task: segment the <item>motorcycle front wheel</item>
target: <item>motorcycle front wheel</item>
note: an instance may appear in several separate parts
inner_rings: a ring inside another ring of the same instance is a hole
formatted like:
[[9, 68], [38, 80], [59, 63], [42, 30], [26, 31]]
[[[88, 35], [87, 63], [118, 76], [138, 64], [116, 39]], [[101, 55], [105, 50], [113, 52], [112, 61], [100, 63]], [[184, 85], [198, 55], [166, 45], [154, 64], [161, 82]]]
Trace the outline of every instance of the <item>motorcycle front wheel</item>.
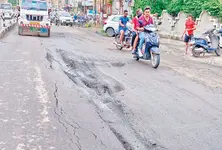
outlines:
[[152, 53], [151, 56], [151, 61], [152, 67], [156, 69], [156, 67], [157, 69], [160, 63], [160, 55], [158, 54]]
[[216, 55], [219, 56], [221, 55], [221, 49], [218, 45], [218, 47], [215, 51]]

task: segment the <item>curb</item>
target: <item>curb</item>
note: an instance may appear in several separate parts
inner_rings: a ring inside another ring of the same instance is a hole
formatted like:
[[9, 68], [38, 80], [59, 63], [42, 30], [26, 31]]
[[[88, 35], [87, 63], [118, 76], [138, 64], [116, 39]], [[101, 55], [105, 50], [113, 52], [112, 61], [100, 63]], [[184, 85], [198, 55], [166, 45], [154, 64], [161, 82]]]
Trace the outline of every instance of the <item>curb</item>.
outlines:
[[174, 35], [165, 34], [161, 33], [158, 33], [161, 38], [163, 38], [175, 40], [182, 41], [181, 37]]
[[[174, 40], [183, 41], [180, 39], [182, 38], [176, 35], [171, 35], [162, 33], [158, 33], [158, 35], [162, 38], [170, 39]], [[95, 33], [101, 36], [108, 37], [106, 34], [99, 31], [95, 31]]]
[[95, 33], [99, 35], [104, 37], [108, 37], [106, 34], [99, 31], [95, 31]]
[[[162, 38], [170, 39], [179, 41], [183, 41], [180, 36], [176, 35], [172, 35], [164, 33], [162, 33], [158, 32], [158, 35]], [[109, 37], [104, 33], [103, 33], [100, 31], [95, 31], [95, 33], [99, 35], [105, 37]]]
[[4, 37], [4, 35], [12, 29], [13, 29], [14, 25], [15, 27], [16, 22], [13, 23], [9, 26], [5, 27], [1, 33], [0, 34], [0, 39]]

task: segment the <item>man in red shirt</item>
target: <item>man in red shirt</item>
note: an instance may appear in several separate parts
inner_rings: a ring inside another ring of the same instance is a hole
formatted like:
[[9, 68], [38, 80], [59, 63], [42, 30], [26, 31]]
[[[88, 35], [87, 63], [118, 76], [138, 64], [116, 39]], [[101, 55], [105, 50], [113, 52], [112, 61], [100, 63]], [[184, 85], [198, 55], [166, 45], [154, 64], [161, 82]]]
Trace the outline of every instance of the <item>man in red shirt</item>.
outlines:
[[143, 14], [142, 9], [138, 9], [136, 12], [136, 14], [134, 18], [132, 19], [133, 27], [133, 32], [131, 44], [132, 48], [133, 51], [133, 47], [135, 39], [138, 33], [137, 32], [137, 25], [136, 27], [138, 19], [142, 14], [142, 12]]
[[185, 30], [182, 36], [182, 39], [184, 35], [184, 41], [186, 44], [186, 50], [185, 54], [187, 54], [188, 48], [188, 43], [191, 39], [193, 36], [194, 30], [196, 30], [196, 25], [194, 21], [193, 20], [192, 15], [189, 15], [186, 21], [185, 26]]
[[[136, 39], [140, 38], [139, 39], [138, 52], [139, 57], [142, 57], [143, 56], [142, 52], [142, 48], [143, 44], [145, 41], [144, 26], [151, 24], [153, 24], [153, 20], [150, 14], [151, 7], [150, 9], [150, 7], [146, 7], [144, 10], [144, 15], [143, 15], [138, 19], [137, 24], [137, 30], [139, 31], [138, 35]], [[136, 41], [133, 43], [137, 44], [138, 40], [134, 40]], [[135, 51], [134, 49], [132, 53], [133, 53], [134, 55]]]

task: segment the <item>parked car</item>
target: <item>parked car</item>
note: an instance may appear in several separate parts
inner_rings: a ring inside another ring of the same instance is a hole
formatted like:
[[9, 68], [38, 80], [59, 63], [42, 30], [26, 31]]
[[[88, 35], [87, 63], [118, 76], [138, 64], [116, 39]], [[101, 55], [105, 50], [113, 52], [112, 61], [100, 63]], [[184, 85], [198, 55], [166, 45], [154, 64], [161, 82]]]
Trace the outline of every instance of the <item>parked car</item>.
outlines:
[[[116, 33], [118, 30], [119, 24], [119, 20], [122, 15], [113, 15], [109, 16], [105, 21], [104, 19], [103, 25], [104, 23], [103, 29], [107, 34], [109, 37], [113, 37]], [[128, 22], [127, 25], [128, 26], [130, 26], [131, 28], [132, 24]]]
[[64, 12], [66, 11], [62, 12], [61, 11], [59, 19], [62, 26], [63, 25], [68, 25], [72, 26], [73, 24], [73, 18], [70, 14], [69, 12]]
[[0, 4], [0, 13], [2, 13], [3, 18], [6, 19], [12, 19], [14, 17], [14, 13], [13, 8], [11, 3], [3, 3], [5, 4]]

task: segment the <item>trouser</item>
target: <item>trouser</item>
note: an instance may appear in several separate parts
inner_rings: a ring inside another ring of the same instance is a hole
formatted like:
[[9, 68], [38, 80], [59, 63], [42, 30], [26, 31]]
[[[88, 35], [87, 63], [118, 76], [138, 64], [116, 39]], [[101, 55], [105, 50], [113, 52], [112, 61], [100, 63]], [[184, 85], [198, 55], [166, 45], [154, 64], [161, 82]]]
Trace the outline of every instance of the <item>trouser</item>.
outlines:
[[[145, 52], [148, 52], [147, 55], [149, 59], [151, 58], [151, 54], [150, 49], [148, 42], [146, 42], [145, 45]], [[137, 51], [139, 47], [140, 40], [139, 38], [137, 45], [136, 51], [139, 52]], [[142, 42], [144, 43], [146, 41]], [[143, 46], [143, 43], [142, 45]]]
[[142, 50], [143, 43], [145, 42], [145, 36], [144, 32], [140, 32], [139, 35], [139, 40], [140, 38], [138, 48], [140, 50]]
[[149, 53], [147, 53], [148, 58], [152, 57], [151, 56], [150, 48], [148, 42], [146, 42], [145, 47], [145, 51]]
[[138, 34], [134, 31], [132, 34], [132, 37], [131, 46], [135, 45], [134, 44], [135, 39], [137, 35]]

